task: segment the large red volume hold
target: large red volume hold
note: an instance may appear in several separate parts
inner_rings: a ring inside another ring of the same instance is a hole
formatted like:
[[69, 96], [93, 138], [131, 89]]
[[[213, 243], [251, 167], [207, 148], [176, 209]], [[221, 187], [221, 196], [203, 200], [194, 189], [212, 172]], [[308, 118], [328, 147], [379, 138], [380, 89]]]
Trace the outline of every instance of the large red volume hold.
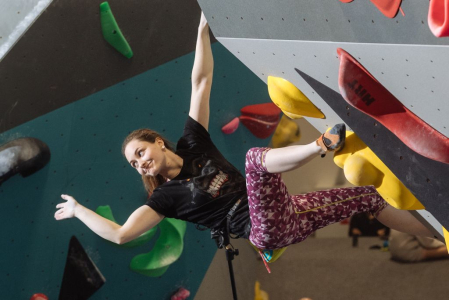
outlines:
[[349, 104], [375, 119], [382, 124], [400, 139], [403, 143], [416, 152], [430, 159], [445, 163], [449, 163], [449, 139], [429, 125], [409, 110], [371, 75], [362, 65], [343, 49], [338, 48], [337, 52], [340, 58], [339, 81], [339, 88], [342, 96]]
[[431, 31], [436, 37], [444, 37], [449, 36], [449, 0], [430, 0], [428, 18], [428, 24]]
[[263, 104], [258, 104], [254, 105], [246, 106], [241, 109], [241, 114], [240, 121], [257, 137], [263, 139], [268, 138], [275, 130], [280, 120], [280, 116], [281, 110], [273, 103], [265, 103]]

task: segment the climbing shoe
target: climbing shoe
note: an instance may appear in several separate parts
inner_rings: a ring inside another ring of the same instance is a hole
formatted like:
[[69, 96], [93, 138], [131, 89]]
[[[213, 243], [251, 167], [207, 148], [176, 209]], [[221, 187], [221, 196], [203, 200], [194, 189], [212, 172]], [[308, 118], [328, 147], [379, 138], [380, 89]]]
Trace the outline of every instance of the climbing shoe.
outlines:
[[345, 124], [341, 123], [336, 125], [326, 132], [321, 135], [316, 141], [316, 144], [320, 146], [323, 151], [321, 156], [324, 157], [326, 152], [331, 151], [338, 151], [344, 146], [346, 134], [346, 128]]

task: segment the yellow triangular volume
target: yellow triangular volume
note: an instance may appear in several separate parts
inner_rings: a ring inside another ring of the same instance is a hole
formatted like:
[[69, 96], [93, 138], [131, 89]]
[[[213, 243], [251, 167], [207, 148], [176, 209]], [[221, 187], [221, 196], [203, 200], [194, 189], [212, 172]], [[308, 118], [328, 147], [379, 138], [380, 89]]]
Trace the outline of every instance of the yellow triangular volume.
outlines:
[[399, 209], [410, 210], [415, 210], [426, 209], [421, 203], [405, 186], [394, 174], [358, 136], [354, 132], [347, 131], [345, 146], [339, 151], [334, 154], [334, 163], [344, 170], [345, 177], [351, 183], [358, 186], [373, 185], [381, 196], [392, 206]]
[[294, 120], [303, 116], [317, 118], [325, 118], [324, 114], [294, 85], [290, 82], [282, 78], [269, 76], [268, 79], [268, 89], [271, 100], [288, 116]]

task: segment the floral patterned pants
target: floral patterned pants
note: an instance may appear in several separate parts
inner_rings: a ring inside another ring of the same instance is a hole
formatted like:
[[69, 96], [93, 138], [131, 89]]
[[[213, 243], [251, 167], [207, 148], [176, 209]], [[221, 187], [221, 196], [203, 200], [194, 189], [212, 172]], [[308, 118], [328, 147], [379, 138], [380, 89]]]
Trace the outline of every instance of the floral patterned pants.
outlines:
[[387, 206], [387, 202], [379, 195], [373, 186], [368, 186], [334, 189], [298, 195], [290, 195], [279, 173], [269, 173], [264, 165], [264, 158], [266, 153], [271, 148], [251, 148], [247, 153], [245, 167], [249, 209], [252, 227], [249, 239], [256, 247], [263, 249], [278, 249], [292, 244], [301, 242], [316, 230], [345, 219], [355, 214], [363, 212], [369, 212], [376, 216]]

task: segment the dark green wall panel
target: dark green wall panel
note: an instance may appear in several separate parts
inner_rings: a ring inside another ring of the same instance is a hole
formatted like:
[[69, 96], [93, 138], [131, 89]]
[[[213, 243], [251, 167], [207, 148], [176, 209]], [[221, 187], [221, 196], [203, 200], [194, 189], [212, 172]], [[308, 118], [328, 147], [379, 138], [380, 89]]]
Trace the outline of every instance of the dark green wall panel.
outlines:
[[0, 63], [0, 132], [7, 130], [129, 78], [156, 67], [195, 50], [197, 30], [200, 17], [200, 8], [195, 0], [178, 1], [174, 0], [151, 0], [145, 1], [133, 0], [127, 1], [109, 0], [110, 7], [121, 30], [134, 52], [134, 57], [127, 59], [110, 46], [103, 38], [100, 21], [99, 6], [104, 0], [54, 0]]
[[[71, 194], [81, 203], [92, 209], [102, 205], [110, 204], [117, 220], [123, 223], [132, 211], [145, 201], [146, 196], [137, 173], [128, 166], [120, 151], [122, 141], [129, 131], [142, 127], [149, 127], [162, 133], [173, 142], [177, 141], [188, 113], [191, 89], [190, 76], [195, 53], [190, 53], [75, 102], [0, 134], [0, 145], [18, 137], [31, 136], [41, 139], [49, 145], [52, 155], [50, 163], [37, 173], [27, 178], [15, 176], [0, 186], [0, 200], [2, 204], [0, 215], [0, 224], [3, 234], [0, 256], [0, 281], [3, 299], [26, 299], [36, 292], [44, 293], [56, 300], [59, 291], [70, 237], [75, 234], [108, 281], [92, 299], [164, 299], [181, 284], [195, 293], [216, 251], [216, 247], [208, 232], [199, 232], [190, 223], [185, 236], [185, 248], [180, 260], [173, 264], [161, 278], [149, 278], [130, 271], [127, 266], [134, 255], [150, 251], [156, 237], [149, 244], [132, 249], [123, 249], [109, 243], [98, 237], [77, 220], [54, 221], [53, 215], [61, 193]], [[215, 62], [214, 82], [212, 90], [210, 131], [215, 142], [229, 160], [243, 172], [245, 152], [252, 146], [266, 146], [270, 141], [257, 139], [242, 125], [233, 135], [228, 136], [221, 133], [221, 127], [233, 118], [240, 115], [240, 108], [246, 105], [270, 101], [265, 84], [255, 76], [220, 44], [216, 43], [213, 47]]]

